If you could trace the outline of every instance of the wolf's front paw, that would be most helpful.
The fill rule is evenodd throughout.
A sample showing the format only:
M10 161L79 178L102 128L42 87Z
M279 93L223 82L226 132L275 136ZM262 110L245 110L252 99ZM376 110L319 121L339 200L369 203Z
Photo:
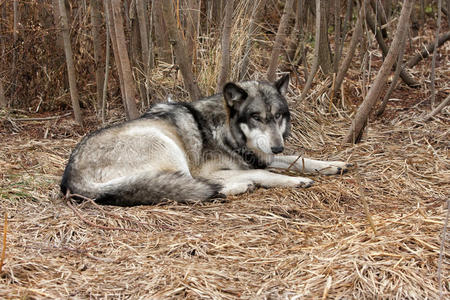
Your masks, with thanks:
M320 169L316 169L317 172L324 175L331 175L344 173L348 171L348 169L353 165L350 163L339 161L330 161L328 162L324 162L324 164Z
M299 186L298 184L298 187L307 188L313 185L314 184L314 180L309 180L307 181L301 182Z
M243 182L233 182L226 184L225 185L221 191L222 194L227 195L236 195L244 193L248 191L250 192L255 191L256 187L254 183L250 181L245 181Z
M296 187L307 188L311 186L314 182L314 180L308 178L298 177L291 177L293 178L291 186Z

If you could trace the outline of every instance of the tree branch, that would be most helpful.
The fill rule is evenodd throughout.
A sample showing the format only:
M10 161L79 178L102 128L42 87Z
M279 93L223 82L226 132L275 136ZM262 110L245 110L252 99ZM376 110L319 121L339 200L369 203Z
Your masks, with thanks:
M266 76L269 81L275 81L276 77L276 70L278 63L278 58L281 52L282 47L286 36L286 31L288 23L291 17L293 2L293 0L287 0L285 5L278 29L275 40Z
M409 18L412 8L412 4L413 0L405 0L402 9L397 28L396 33L388 53L366 97L358 109L351 126L348 131L344 139L345 143L355 142L359 141L353 137L360 137L363 129L367 121L369 114L383 89L386 82L387 78L398 55L400 44L405 34Z
M370 10L366 10L366 17L367 23L374 34L382 52L384 58L385 57L386 57L388 53L389 49L384 40L382 34L378 28L377 29L373 18L370 12ZM407 85L411 87L415 87L419 86L419 83L408 73L402 68L401 67L400 74L400 75L402 79ZM394 66L395 68L395 63Z
M427 45L427 46L414 56L409 59L406 64L406 67L411 68L415 66L417 64L422 60L428 57L434 50L436 45L434 41ZM437 46L439 47L441 46L450 39L450 31L448 31L440 36L438 40Z
M440 105L438 106L424 118L424 121L426 121L432 118L436 115L446 106L450 103L450 94L449 94L446 99L442 101Z

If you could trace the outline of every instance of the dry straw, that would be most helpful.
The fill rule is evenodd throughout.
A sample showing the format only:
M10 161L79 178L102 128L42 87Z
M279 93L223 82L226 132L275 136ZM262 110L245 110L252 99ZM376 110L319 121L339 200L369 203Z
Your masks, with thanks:
M352 147L342 147L339 142L349 123L347 118L328 114L329 102L325 97L296 107L297 92L294 88L289 98L293 114L293 133L287 151L324 159L343 159L354 163L358 166L346 174L334 176L310 175L317 183L309 189L259 189L252 193L229 198L227 202L190 205L168 203L158 206L125 208L113 207L100 207L88 201L72 205L83 217L78 217L67 205L57 187L68 154L79 138L61 138L71 130L70 119L59 119L54 126L48 126L48 139L42 139L44 128L37 129L36 136L27 136L27 132L43 121L20 123L21 134L1 134L4 145L0 151L0 191L2 208L9 216L7 253L0 279L0 297L63 298L198 298L233 299L341 298L372 299L376 297L398 299L435 299L439 297L437 270L445 212L444 204L449 195L450 163L448 155L449 125L448 112L444 111L438 119L425 123L418 123L424 113L416 109L400 110L390 119L372 121L364 142ZM448 240L442 262L443 298L448 297ZM5 120L2 132L11 131L14 127ZM137 232L107 228L133 229ZM340 110L343 117L351 112Z
M331 86L331 80L318 81L303 104L296 103L301 91L293 85L288 97L292 112L293 130L286 151L320 159L348 160L356 165L348 173L335 176L310 175L317 183L308 189L258 189L251 193L228 198L226 202L189 205L166 203L161 205L129 208L99 206L89 201L71 204L76 214L59 193L58 184L70 152L81 137L74 135L74 124L67 118L23 122L17 119L24 118L1 112L0 185L1 212L8 214L6 257L0 275L0 298L61 299L65 298L140 299L401 299L439 299L438 259L443 244L441 269L442 299L449 298L449 241L442 234L450 188L450 161L449 157L450 123L449 112L446 108L435 118L427 122L422 121L428 108L425 102L417 103L426 94L423 89L407 90L402 84L393 97L402 100L390 103L383 118L370 120L362 143L352 146L341 146L343 135L351 124L351 118L356 106L350 102L360 98L361 86L357 71L351 70L342 90L345 101L332 104L327 96ZM161 87L158 98L185 93L170 76L171 66L161 66L154 70L151 84ZM211 41L211 48L201 49L201 84L204 91L215 85L207 81L218 78L208 63L218 57ZM448 54L437 70L437 82L448 82ZM254 54L252 69L261 68L262 51ZM426 63L417 67L415 77L426 73ZM235 41L237 47L244 46Z

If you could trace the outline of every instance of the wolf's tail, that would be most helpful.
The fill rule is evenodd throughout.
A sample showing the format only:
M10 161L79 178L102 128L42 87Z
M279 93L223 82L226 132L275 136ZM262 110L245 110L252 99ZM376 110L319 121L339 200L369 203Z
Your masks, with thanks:
M182 173L178 172L165 172L152 177L140 175L129 177L123 180L117 180L105 184L91 183L85 182L79 185L72 184L69 178L63 179L61 186L61 191L65 194L68 188L72 194L79 194L86 197L94 198L97 203L101 204L123 206L151 205L159 203L165 200L173 200L179 202L186 203L206 200L215 198L224 197L219 192L222 185L203 179L193 178Z

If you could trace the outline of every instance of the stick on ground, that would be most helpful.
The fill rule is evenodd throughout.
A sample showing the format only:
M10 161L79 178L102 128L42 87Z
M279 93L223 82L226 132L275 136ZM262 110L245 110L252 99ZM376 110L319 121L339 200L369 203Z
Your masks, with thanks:
M441 104L437 107L429 114L424 118L424 121L428 121L429 120L436 115L446 106L450 103L450 94L449 94L446 99L441 102Z
M1 273L5 257L6 257L6 249L7 233L7 229L8 219L6 211L5 214L4 221L3 238L3 244L1 256L0 261L0 273Z

